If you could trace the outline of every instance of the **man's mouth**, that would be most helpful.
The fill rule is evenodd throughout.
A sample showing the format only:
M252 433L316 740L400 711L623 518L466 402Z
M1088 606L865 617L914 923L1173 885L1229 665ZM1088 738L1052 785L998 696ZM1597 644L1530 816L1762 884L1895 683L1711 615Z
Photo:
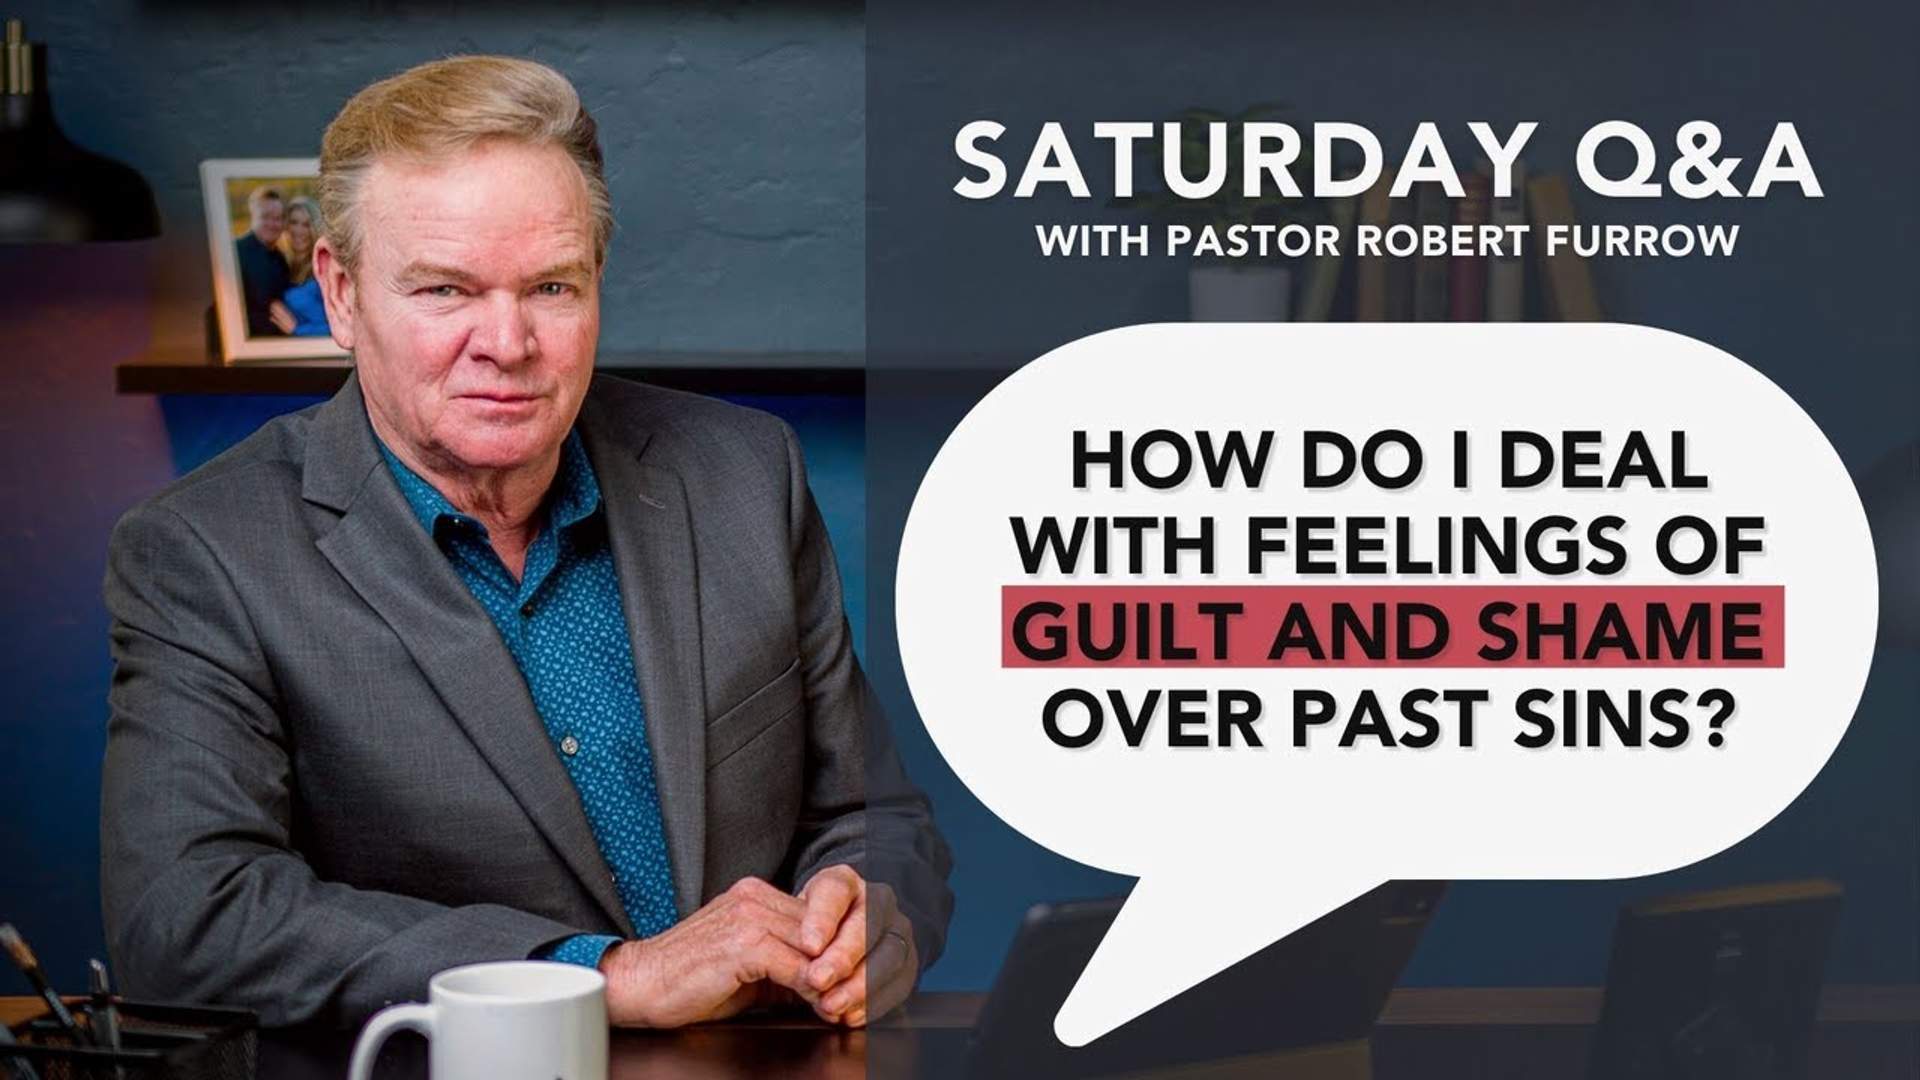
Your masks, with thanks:
M496 392L486 391L458 395L461 397L505 404L521 403L536 400L540 395L531 393L509 392Z

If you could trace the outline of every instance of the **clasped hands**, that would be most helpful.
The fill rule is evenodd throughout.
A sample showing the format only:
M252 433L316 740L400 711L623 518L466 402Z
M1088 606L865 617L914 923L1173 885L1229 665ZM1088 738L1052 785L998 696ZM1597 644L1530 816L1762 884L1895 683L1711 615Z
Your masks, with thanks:
M606 975L609 1020L617 1026L669 1027L729 1017L756 1006L802 1001L828 1022L859 1028L898 1005L912 989L919 967L910 924L899 910L889 886L868 883L844 863L821 871L794 897L759 879L745 878L671 928L650 938L619 943L603 955L599 969Z

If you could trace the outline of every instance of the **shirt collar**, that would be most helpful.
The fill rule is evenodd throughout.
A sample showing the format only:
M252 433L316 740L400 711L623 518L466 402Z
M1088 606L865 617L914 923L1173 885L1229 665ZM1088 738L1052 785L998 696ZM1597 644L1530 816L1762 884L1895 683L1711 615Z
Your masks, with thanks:
M577 427L571 429L562 447L560 464L550 493L552 518L557 528L567 528L590 517L600 508L601 496L596 477Z
M547 512L556 530L565 529L590 517L599 509L601 501L600 488L577 428L571 430L562 445L559 465L546 499ZM478 520L461 512L438 490L407 466L375 435L375 441L388 467L415 517L431 535L438 537L442 529L450 526L474 530L484 536L485 528Z

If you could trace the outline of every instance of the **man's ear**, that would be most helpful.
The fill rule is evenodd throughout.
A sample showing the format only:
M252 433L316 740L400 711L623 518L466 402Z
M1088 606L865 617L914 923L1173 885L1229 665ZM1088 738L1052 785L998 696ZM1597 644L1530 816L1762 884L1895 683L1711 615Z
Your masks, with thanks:
M354 283L351 273L339 258L328 238L323 236L316 241L313 254L313 273L320 286L331 336L342 349L354 349L354 329L352 319L354 307Z

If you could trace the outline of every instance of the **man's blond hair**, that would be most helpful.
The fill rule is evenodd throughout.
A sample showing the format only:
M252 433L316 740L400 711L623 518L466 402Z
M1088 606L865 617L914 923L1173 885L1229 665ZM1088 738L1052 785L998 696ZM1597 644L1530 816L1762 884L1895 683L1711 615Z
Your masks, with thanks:
M345 266L355 268L362 240L357 204L365 176L375 161L387 155L417 161L437 161L491 139L562 147L585 178L592 215L596 264L603 264L614 227L596 126L571 83L555 69L534 61L500 56L460 56L423 64L370 85L350 98L323 135L318 193L328 241Z

